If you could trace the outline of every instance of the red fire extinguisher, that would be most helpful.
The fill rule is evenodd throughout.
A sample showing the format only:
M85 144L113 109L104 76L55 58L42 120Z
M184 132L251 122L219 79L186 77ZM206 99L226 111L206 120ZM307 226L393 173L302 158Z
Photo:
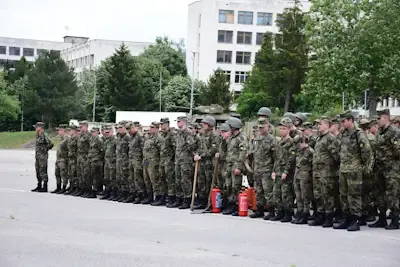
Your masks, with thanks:
M217 188L214 188L212 191L211 195L212 213L219 213L221 212L222 204L221 190Z
M243 192L239 194L238 201L239 205L238 210L239 216L244 217L246 217L248 214L248 204L247 193L245 192Z

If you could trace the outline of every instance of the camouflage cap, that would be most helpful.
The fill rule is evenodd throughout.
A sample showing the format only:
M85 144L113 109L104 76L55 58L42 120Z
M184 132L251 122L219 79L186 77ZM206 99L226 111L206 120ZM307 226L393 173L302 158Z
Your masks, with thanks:
M226 123L222 123L224 124L221 124L220 129L220 131L227 132L231 130L230 126Z
M88 125L88 121L81 121L80 120L79 125Z
M396 116L390 121L393 123L400 123L400 116Z
M165 117L166 118L161 118L160 121L160 123L169 123L170 122L169 118Z
M310 122L306 122L302 124L302 127L305 129L312 129L313 128L313 124Z
M100 129L97 127L93 127L91 130L91 132L99 132Z
M264 118L260 118L259 120L258 118L258 127L261 128L268 124L268 120Z
M352 111L347 111L340 114L340 120L343 121L345 119L350 119L354 120L354 115L350 112Z
M160 125L160 123L155 121L153 121L150 126L152 128L158 128Z
M125 128L128 130L130 130L133 125L133 122L128 122L125 124Z
M72 124L71 126L70 124L70 129L72 130L76 130L78 127L76 125Z
M133 125L136 127L140 126L140 122L136 121L135 122L134 120Z
M331 118L327 116L322 116L319 118L319 122L324 121L329 122L327 123L331 123Z
M38 122L34 125L32 126L35 128L39 128L37 127L44 128L44 125L46 125L42 122Z
M60 124L58 127L58 129L65 129L69 126L66 124Z
M179 116L176 121L187 121L188 118L185 116Z
M293 124L292 120L288 117L283 117L280 121L279 126L291 127Z
M378 110L377 113L378 116L387 115L391 116L390 115L390 110L388 109L384 109L382 110Z
M369 128L370 124L370 121L369 120L364 118L365 119L361 119L359 123L360 127L364 129L367 128Z
M331 119L332 124L340 124L340 122L339 118L336 117Z

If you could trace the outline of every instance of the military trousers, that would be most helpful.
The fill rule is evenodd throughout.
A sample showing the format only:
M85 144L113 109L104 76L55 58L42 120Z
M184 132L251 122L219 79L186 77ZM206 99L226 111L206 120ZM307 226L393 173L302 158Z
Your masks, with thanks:
M313 212L325 213L325 209L323 195L323 188L322 190L323 182L321 181L321 177L315 176L314 175L312 180L313 192L313 196L316 204L317 210Z
M213 173L213 165L210 159L201 159L199 162L198 172L197 187L196 186L197 195L199 198L203 198L208 199L209 194L211 186Z
M107 159L105 160L104 169L104 184L106 188L111 188L116 187L116 161L112 159Z
M312 174L309 172L298 172L296 171L294 179L294 189L296 200L297 208L297 212L301 212L308 213L310 212L310 206L311 202L313 199L313 183Z
M78 155L77 162L78 172L79 185L81 188L85 188L87 189L88 184L85 182L86 180L90 175L90 164L86 155Z
M153 162L146 162L145 160L144 169L144 181L146 188L146 190L148 194L152 193L155 195L160 195L161 193L161 185L159 177L159 163L155 161Z
M160 163L160 168L159 173L162 185L162 187L163 187L167 188L165 190L169 197L170 196L175 196L176 194L175 173L175 165L173 161L164 161L161 165Z
M375 174L376 173L373 173L369 174L363 175L362 189L362 214L364 215L368 215L368 213L370 210L372 206L371 204L372 200L372 193L371 195L373 181L373 177Z
M85 181L87 181L87 188L92 188L97 191L102 191L103 187L102 180L101 174L102 176L102 169L103 165L102 161L91 161L90 164L90 173L89 178Z
M400 172L399 163L394 163L394 161L392 165L383 165L378 167L376 175L377 177L377 185L374 191L374 195L376 195L377 199L378 206L381 211L390 209L394 216L399 216L399 202L398 195L400 179Z
M138 161L130 160L129 167L129 176L131 180L130 185L133 181L133 189L131 184L131 188L134 190L130 190L134 193L138 193L145 194L147 190L143 177L143 162L142 160Z
M123 192L128 192L129 190L128 182L129 178L129 164L128 160L117 160L116 163L116 184L119 190Z
M48 171L47 173L48 167L48 155L36 155L35 160L35 166L37 181L40 182L48 182Z
M293 208L294 197L293 194L293 178L288 175L286 179L282 181L282 177L281 175L277 175L275 180L274 181L273 191L275 203L278 210L279 211L288 210L292 210Z
M77 169L77 162L76 158L72 159L70 158L68 161L68 174L70 181L70 186L77 187L79 183L78 184Z
M129 193L134 194L135 194L139 191L136 189L135 180L135 170L133 162L130 159L129 164L129 176L128 183Z
M275 206L274 204L273 193L273 187L274 183L271 177L271 175L272 171L264 168L262 168L258 169L257 166L254 170L254 182L256 194L256 197L257 205L264 206L265 206L266 202L269 206Z
M358 216L362 216L362 182L363 180L361 171L359 172L353 172L349 173L339 172L339 187L342 210L346 214Z
M192 162L186 162L178 161L175 165L175 180L176 192L176 196L180 198L191 198L192 191L193 177L193 166Z
M67 186L68 184L68 165L66 160L61 160L57 159L55 165L55 173L56 181L57 185L63 184L61 185Z
M215 186L219 188L222 192L225 190L226 184L226 162L222 160L219 160L219 166L217 171L218 175Z
M323 209L327 214L333 213L335 206L336 191L335 190L335 177L333 176L327 176L318 178L320 180L321 184L322 193L323 205Z
M228 182L227 188L230 189L230 193L228 190L228 194L227 196L230 203L233 203L238 204L238 196L242 188L242 181L243 177L242 172L239 176L234 174L235 167L235 163L231 162L227 162L227 184Z

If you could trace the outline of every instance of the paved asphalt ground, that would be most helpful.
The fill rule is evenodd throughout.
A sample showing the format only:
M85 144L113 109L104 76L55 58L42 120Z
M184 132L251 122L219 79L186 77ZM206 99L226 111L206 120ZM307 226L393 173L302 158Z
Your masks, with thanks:
M34 170L34 152L30 150L0 150L0 267L25 267L38 266L42 267L129 266L217 267L230 266L318 267L373 267L400 267L400 231L389 231L364 227L360 232L351 233L344 231L270 222L252 219L210 214L196 215L174 209L111 202L60 195L33 193L29 191L36 186ZM55 188L54 169L55 154L51 153L49 168L50 189Z

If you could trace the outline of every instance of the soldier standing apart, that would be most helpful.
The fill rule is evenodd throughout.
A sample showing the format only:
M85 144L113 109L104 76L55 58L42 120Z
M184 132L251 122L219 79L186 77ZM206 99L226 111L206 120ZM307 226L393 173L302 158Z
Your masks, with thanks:
M138 138L135 138L137 131L136 127L134 126L133 122L129 121L128 121L125 126L125 127L129 134L129 167L128 186L129 190L128 194L125 199L122 200L123 203L133 203L137 196L137 191L136 189L134 177L135 167L134 163L135 163L135 143L137 139ZM141 161L140 164L136 164L137 165L141 165L142 163ZM141 145L140 147L140 152L141 150Z
M190 204L192 188L193 175L193 153L194 153L196 144L195 137L189 130L187 127L187 117L180 116L177 120L177 124L179 129L176 138L175 165L176 196L177 198L175 202L171 207L172 208L178 207L180 209L186 209L190 208Z
M116 197L112 198L113 202L114 201L122 202L128 195L129 189L128 183L129 175L129 135L126 130L125 125L128 122L120 121L117 127L117 132L118 134L116 144L116 176L118 189L118 193Z
M273 188L275 203L278 210L278 214L270 219L272 221L291 222L293 213L293 179L295 168L295 164L296 148L293 140L289 134L293 124L292 119L285 117L281 119L279 126L281 140L279 142L277 146L273 171L271 176L274 181L274 186Z
M240 192L242 185L242 176L245 169L244 161L245 162L248 149L248 142L247 138L241 131L242 126L242 122L238 118L230 117L227 122L231 128L232 133L228 143L228 147L226 159L227 163L227 167L226 168L228 184L227 186L232 188L232 192L229 196L229 200L228 204L226 208L223 212L224 215L232 214L232 216L238 216L238 196Z
M71 124L70 128L68 142L68 169L69 185L70 183L69 189L64 194L68 195L72 195L78 191L77 169L77 126Z
M61 194L65 193L67 185L68 185L68 148L69 138L66 134L66 129L67 125L60 125L58 128L58 135L61 139L61 141L58 147L56 156L57 156L56 162L55 165L55 175L57 184L57 188L50 193L54 193Z
M231 130L230 126L226 123L223 123L220 127L220 133L221 137L222 137L220 142L218 152L214 155L216 156L214 157L219 159L219 172L217 183L218 188L222 191L223 204L224 206L227 202L227 197L230 193L232 189L231 187L231 183L228 183L227 179L228 179L227 175L226 174L226 165L227 145L228 141L231 135ZM229 189L228 185L230 185Z
M149 129L148 136L144 142L143 151L144 180L147 188L147 198L142 201L142 204L151 204L153 205L159 201L163 201L162 199L165 195L165 188L162 184L160 180L159 174L160 154L160 140L158 135L159 129L159 122L152 122ZM156 196L153 202L154 197L153 194Z
M78 153L77 162L78 168L77 172L79 180L79 185L81 190L73 195L78 196L82 196L83 194L87 194L90 190L84 180L90 175L90 164L88 160L88 156L90 144L91 135L88 131L88 122L83 120L80 124L80 132L78 140Z
M313 198L312 185L312 169L314 152L313 148L309 144L309 137L306 133L306 128L301 128L303 135L299 145L296 156L296 165L294 179L294 189L296 197L297 209L297 214L296 219L291 222L297 224L307 224L307 221L310 215L310 203Z
M102 191L103 186L100 181L102 173L101 169L103 165L102 161L103 155L103 144L100 138L99 133L99 128L93 127L91 131L92 137L90 141L89 152L88 154L90 166L90 174L86 180L86 187L90 189L88 193L83 195L82 197L92 198L96 198L96 193ZM97 186L101 184L101 188Z
M315 152L313 158L313 185L314 195L317 205L317 211L315 219L308 224L311 226L333 227L333 214L335 206L336 190L335 171L338 165L339 159L339 145L337 140L330 131L331 122L329 117L324 116L319 119L319 137L318 137L314 148Z
M341 223L334 225L334 229L346 229L349 231L356 231L360 230L359 220L362 215L362 197L363 175L369 175L373 170L374 159L373 156L373 152L365 133L356 127L354 123L354 116L349 112L340 114L341 123L344 130L343 131L341 140L340 157L339 181L341 205L345 216Z
M166 201L167 207L172 206L176 200L175 177L175 146L176 148L175 134L171 131L169 118L163 118L159 121L161 122L160 143L161 146L160 151L160 169L159 173L162 184L166 184L167 190L167 197ZM159 202L154 203L155 206L161 205L164 202L162 198Z
M104 129L103 143L104 157L104 178L103 180L105 188L103 196L100 198L103 200L108 200L112 198L117 194L116 181L116 139L115 139L112 127L106 126Z
M267 119L263 118L258 119L258 134L253 143L253 149L249 151L249 156L252 155L254 159L254 174L256 194L257 204L257 209L254 213L250 215L250 218L262 218L269 219L274 216L273 186L273 181L271 175L275 159L276 139L269 132L269 123ZM269 207L269 214L264 217L264 208L266 201Z
M376 165L377 185L374 191L377 201L379 209L379 220L373 224L369 225L369 227L376 228L383 228L390 230L399 229L399 206L398 195L400 176L400 131L394 128L390 123L390 112L387 108L386 110L378 111L379 119L378 121L380 129L376 137ZM391 223L387 226L386 216L386 212L389 207L392 213L392 218Z
M208 198L210 191L213 173L213 164L212 160L216 153L219 145L219 137L214 133L214 129L216 122L214 118L210 116L205 116L201 121L203 132L199 137L197 150L195 153L194 160L199 162L199 168L197 188L198 205L195 206L194 209L205 209L208 202Z
M37 181L38 181L36 189L30 190L33 192L48 192L48 175L47 171L48 161L48 151L53 148L53 144L44 131L44 122L37 122L35 126L36 133L35 154L35 165ZM42 184L43 181L43 186Z

